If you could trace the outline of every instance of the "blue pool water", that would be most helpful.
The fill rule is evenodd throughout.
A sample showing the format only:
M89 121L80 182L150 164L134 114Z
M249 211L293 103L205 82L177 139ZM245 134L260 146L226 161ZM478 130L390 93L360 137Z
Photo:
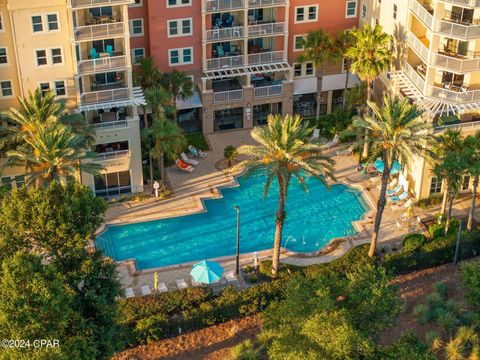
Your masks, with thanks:
M238 177L239 187L221 189L224 198L205 200L207 212L173 218L122 225L110 226L96 239L96 245L107 255L118 261L135 258L139 270L235 254L236 214L233 206L237 205L241 207L240 242L240 252L245 253L272 248L275 228L275 215L278 199L278 186L273 183L267 198L263 199L264 174L257 174L247 179ZM293 251L300 252L307 252L319 250L333 238L354 234L355 232L351 222L360 219L368 208L359 192L339 184L333 185L329 190L314 178L306 179L309 190L306 194L298 182L293 180L289 188L286 208L287 214L284 228L282 245Z

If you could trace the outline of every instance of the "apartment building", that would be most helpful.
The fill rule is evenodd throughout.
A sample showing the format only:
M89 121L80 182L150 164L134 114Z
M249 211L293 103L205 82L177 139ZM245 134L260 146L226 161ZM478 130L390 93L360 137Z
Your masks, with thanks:
M131 21L135 21L132 12L136 11L137 37L131 29L131 37L140 44L146 44L144 52L154 58L160 69L166 72L176 69L190 75L195 85L194 95L185 101L177 101L177 119L180 126L187 132L201 131L211 133L265 124L267 115L271 113L287 114L296 113L307 117L316 115L317 101L321 102L320 110L323 115L341 104L346 75L342 64L325 64L322 70L322 97L317 99L318 82L313 64L298 64L297 59L302 52L299 40L310 31L323 28L335 34L342 30L358 26L358 0L200 0L138 0L136 7L130 6ZM355 76L349 76L350 88L359 82ZM138 57L142 54L141 45L135 45ZM142 16L138 8L144 8Z
M50 0L46 2L23 0L0 0L0 111L18 105L17 99L38 88L43 91L52 90L59 100L64 100L68 111L81 112L96 129L96 144L91 149L97 153L95 160L105 167L99 177L82 172L82 183L91 186L98 196L117 195L121 193L143 191L143 182L139 119L136 106L146 103L140 88L133 88L129 28L128 5L135 6L135 0ZM1 183L9 187L19 186L25 181L23 168L11 168L1 174Z
M464 136L475 133L480 127L480 0L363 0L360 11L360 23L381 24L385 31L393 35L395 39L394 51L396 56L395 68L386 76L382 76L375 86L377 96L386 89L392 89L399 94L411 98L424 112L425 120L433 123L433 134L440 134L447 129L459 129ZM417 158L405 173L412 193L419 199L442 191L442 182L433 175L429 164L424 158ZM467 191L471 185L471 179L465 175L462 185L462 190Z

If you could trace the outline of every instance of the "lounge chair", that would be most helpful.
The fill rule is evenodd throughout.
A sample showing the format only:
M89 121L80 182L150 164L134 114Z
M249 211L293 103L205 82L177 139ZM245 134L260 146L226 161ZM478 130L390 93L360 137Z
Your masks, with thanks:
M393 180L386 186L391 189L394 188L397 184L397 180L398 182L397 178L393 178Z
M178 279L177 281L176 279L176 284L178 289L183 289L188 288L188 285L184 279Z
M320 131L320 129L316 128L313 131L313 133L310 139L311 142L316 141L319 139Z
M91 48L90 51L90 55L91 59L95 59L100 58L100 56L97 52L95 48Z
M238 281L238 280L234 271L230 271L225 273L225 277L228 282L234 282Z
M336 134L333 139L332 141L326 143L324 147L326 148L330 148L338 144L339 140L340 140L340 136L337 134Z
M403 193L397 196L394 196L390 198L390 201L395 203L401 201L406 200L408 196L409 195L407 191L404 191Z
M354 149L354 147L356 146L352 145L346 149L342 150L338 150L336 151L336 155L339 156L343 155L344 156L351 155L353 153Z
M113 56L113 46L111 45L107 45L105 51L106 52L110 55L108 56Z
M398 193L403 189L403 186L400 184L399 184L393 189L387 189L386 192L387 196L393 196Z
M150 286L148 285L145 285L141 286L141 291L142 295L150 295L151 293Z
M193 156L202 157L200 158L204 158L208 155L206 153L201 150L197 148L192 145L190 145L189 144L188 149Z
M199 161L192 159L188 158L186 154L183 151L180 155L182 160L186 163L191 165L195 166L199 164Z
M179 159L178 158L175 162L178 167L182 170L190 172L192 172L194 169L191 165L187 164L183 161Z
M203 284L192 279L192 286L196 287L200 286L204 285Z
M134 288L126 288L125 291L125 296L126 298L130 298L135 296L133 289Z
M158 291L161 292L168 292L168 288L166 286L164 282L162 282L158 284Z

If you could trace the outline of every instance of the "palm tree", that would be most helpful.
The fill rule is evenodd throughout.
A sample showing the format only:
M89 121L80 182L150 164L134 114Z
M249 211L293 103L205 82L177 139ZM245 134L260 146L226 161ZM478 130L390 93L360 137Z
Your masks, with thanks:
M366 86L363 82L349 89L347 89L344 94L345 104L346 110L352 112L356 112L357 115L361 115L364 111L367 99L367 93Z
M371 90L371 84L377 77L388 70L391 64L393 57L391 49L392 36L384 33L381 26L377 24L373 29L370 25L366 25L361 29L356 29L349 31L354 38L354 45L349 47L345 54L351 61L350 69L353 73L358 75L367 85L367 101L370 102L372 97ZM364 145L363 157L367 157L369 143L367 140ZM366 136L369 136L367 131Z
M158 84L162 75L156 66L154 59L149 57L146 57L141 59L133 74L134 83L142 88L144 92L145 92ZM143 106L144 128L148 128L147 107Z
M152 127L145 130L146 132L146 136L151 136L154 141L154 145L151 150L151 154L153 158L157 159L158 167L160 171L162 185L165 180L165 170L164 161L165 157L173 161L177 155L186 145L186 140L181 129L179 128L177 124L163 116L156 114L153 120Z
M354 45L355 39L351 34L350 30L344 30L339 33L336 38L338 48L344 58L346 70L345 86L344 89L343 102L342 106L345 111L347 104L346 99L346 93L348 89L349 78L350 66L350 59L346 55L349 48Z
M357 117L354 121L354 127L365 130L370 132L371 136L367 139L371 147L369 161L373 161L377 158L381 158L384 164L384 169L381 181L381 188L377 205L377 211L368 255L372 257L375 253L379 230L386 201L386 189L392 165L395 159L404 164L408 164L414 155L420 154L426 156L427 155L427 146L431 138L427 131L431 126L421 119L422 112L416 106L409 103L407 98L400 101L397 97L390 97L386 94L383 99L384 106L380 108L373 102L368 103L372 110L375 117L365 114L363 118Z
M232 165L232 161L236 159L238 155L238 152L236 147L232 145L229 145L225 147L224 152L224 157L227 161L228 163L228 167L231 167Z
M245 178L257 171L263 171L266 175L266 181L264 187L264 197L268 194L272 183L276 180L279 186L279 195L278 208L276 214L276 228L275 232L272 265L272 276L276 277L278 272L283 228L286 214L285 209L288 188L292 179L297 179L302 185L305 191L307 190L303 175L304 173L314 177L328 187L327 179L334 179L333 169L334 161L322 155L322 146L309 142L311 130L307 128L306 124L302 124L302 119L298 116L287 115L283 118L279 115L270 114L267 119L267 126L254 128L251 134L257 145L243 145L238 150L239 154L247 155L248 159L241 163L246 169L244 174Z
M193 83L191 79L183 72L182 72L175 69L168 73L164 73L162 74L160 82L163 88L167 90L172 96L172 102L175 106L177 98L185 100L192 96L193 92Z
M316 118L319 119L320 115L321 84L321 78L323 74L323 66L326 61L335 62L339 61L342 57L342 53L338 46L338 44L329 32L323 29L309 32L305 38L301 40L301 45L305 48L305 52L297 58L300 63L311 62L315 65L317 72L317 77L318 81L317 88L317 101ZM318 71L321 66L322 70Z
M476 199L477 191L480 175L480 130L474 136L468 135L464 140L464 147L465 149L464 153L466 172L473 178L473 182L472 197L467 224L467 231L471 231L473 226L473 222L474 214L476 206Z

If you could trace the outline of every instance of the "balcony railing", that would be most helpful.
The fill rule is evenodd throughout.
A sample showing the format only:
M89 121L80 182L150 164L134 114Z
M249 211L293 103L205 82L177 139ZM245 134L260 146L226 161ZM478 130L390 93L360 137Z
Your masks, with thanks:
M424 92L425 84L425 80L415 71L411 65L406 62L405 62L403 67L406 75L419 90L419 91L423 93Z
M123 128L128 127L128 123L127 120L116 120L118 121L114 121L102 122L93 124L93 125L97 131L100 130L107 130L112 129Z
M128 88L116 88L118 89L105 90L81 93L81 104L84 105L121 100L128 100L130 97L130 92Z
M461 59L454 57L436 53L433 53L431 59L431 64L435 66L441 67L449 70L461 73L471 72L480 70L480 58L468 59Z
M273 85L257 87L254 88L254 98L258 98L282 95L283 91L283 85L281 84L276 84L278 85Z
M410 31L408 31L407 35L409 44L420 56L425 62L428 62L428 54L429 50L428 47L423 44L421 40L418 39L415 35L415 34Z
M127 57L124 55L119 55L121 56L105 57L94 59L78 61L77 65L78 73L81 74L93 73L98 72L107 71L124 68L127 66Z
M252 25L248 26L248 36L254 37L281 34L285 33L284 32L284 24L285 23L282 22L278 23L271 23Z
M129 156L129 150L120 150L118 151L114 151L102 153L99 153L95 154L95 156L94 160L97 161L102 161L112 159L120 158Z
M411 9L416 16L431 29L433 26L434 19L432 14L417 0L415 0L411 2Z
M236 89L238 90L234 90L219 92L214 92L214 104L230 102L243 100L244 96L244 92L243 89Z
M78 41L87 40L85 41L101 38L108 38L114 36L124 35L125 31L124 22L117 22L115 23L111 23L94 25L84 26L78 27L74 29L75 40Z
M208 59L207 60L207 70L211 70L227 68L238 67L243 66L244 62L243 61L243 55L239 55L235 56L230 56Z
M136 2L133 0L71 0L71 7L74 8L79 8L97 6L104 6L126 4L126 5L130 4L134 4Z
M453 91L434 86L429 86L427 95L431 97L440 99L445 100L452 103L463 103L476 102L480 101L480 90L476 90L460 92Z
M278 51L274 51L258 53L250 54L248 56L248 64L251 65L257 65L262 64L273 63L278 62L284 60L284 52L285 51L282 50Z
M457 23L447 21L443 20L435 20L435 26L434 31L443 35L457 37L465 39L471 39L480 37L480 25L465 25Z
M471 130L480 128L480 121L474 121L472 122L460 123L456 124L442 125L434 127L433 130L434 133L440 132L451 129L452 130Z
M248 0L248 4L249 8L259 7L272 6L282 6L286 4L286 0Z
M444 2L462 6L473 7L480 6L480 0L441 0Z
M207 41L232 39L241 38L244 36L244 27L242 26L234 26L236 27L226 28L206 30L206 33Z
M212 12L222 10L227 10L238 9L243 8L243 0L204 0L203 5L204 3L204 11L208 12Z

